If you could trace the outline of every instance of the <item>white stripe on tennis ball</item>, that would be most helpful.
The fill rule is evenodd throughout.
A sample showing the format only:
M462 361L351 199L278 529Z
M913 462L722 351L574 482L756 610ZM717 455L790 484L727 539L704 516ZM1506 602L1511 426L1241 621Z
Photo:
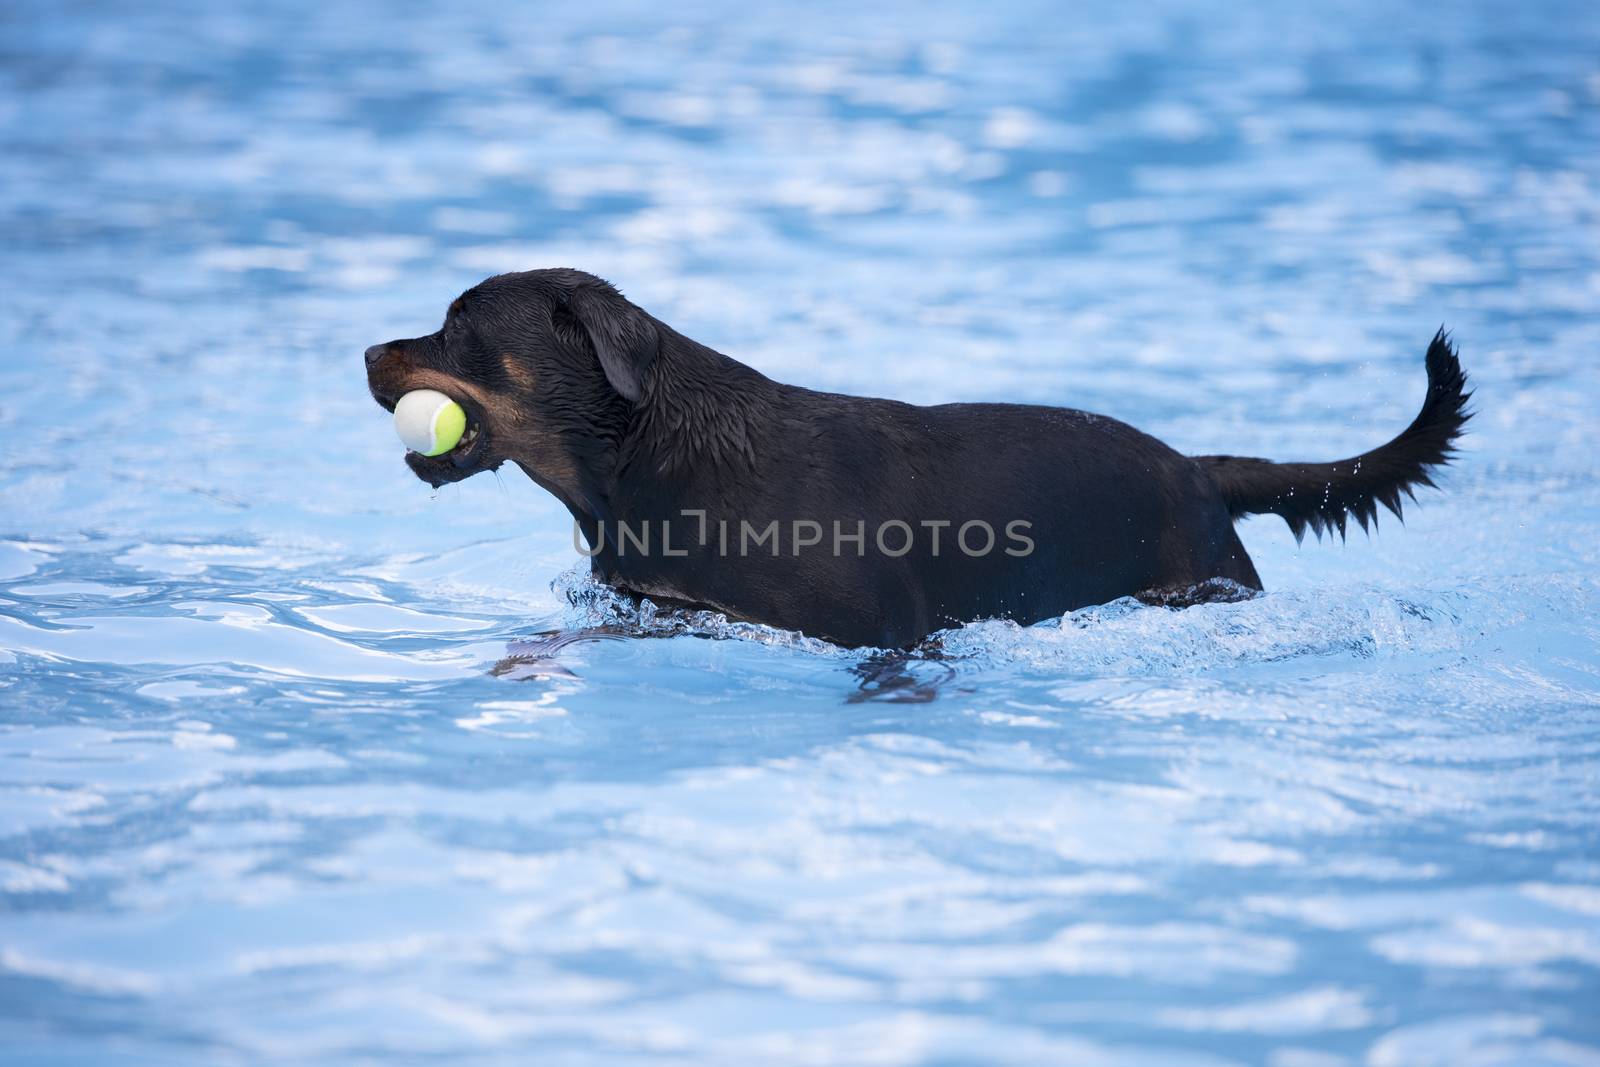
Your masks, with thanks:
M428 456L437 456L454 448L465 432L466 420L465 413L459 404L441 392L424 389L410 392L401 397L396 405L394 413L396 431L403 444L410 450Z

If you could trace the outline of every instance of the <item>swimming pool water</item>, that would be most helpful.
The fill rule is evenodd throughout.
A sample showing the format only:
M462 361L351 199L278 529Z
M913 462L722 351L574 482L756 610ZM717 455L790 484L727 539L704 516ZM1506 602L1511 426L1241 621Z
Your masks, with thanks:
M0 1040L6 1063L1264 1064L1291 1067L1600 1063L1600 420L1600 21L1586 3L1279 4L683 5L72 4L19 0L0 11ZM985 621L949 635L950 658L900 667L761 628L629 616L581 577L561 507L512 469L432 493L407 472L387 417L366 396L360 354L369 343L432 331L452 295L490 273L558 264L596 271L679 330L785 381L919 402L1018 399L1120 416L1183 450L1331 460L1386 441L1421 404L1423 348L1440 322L1454 331L1478 396L1460 464L1375 536L1298 546L1277 518L1242 525L1269 594L1180 612L1114 603L1026 629ZM541 636L598 622L636 636L569 643Z

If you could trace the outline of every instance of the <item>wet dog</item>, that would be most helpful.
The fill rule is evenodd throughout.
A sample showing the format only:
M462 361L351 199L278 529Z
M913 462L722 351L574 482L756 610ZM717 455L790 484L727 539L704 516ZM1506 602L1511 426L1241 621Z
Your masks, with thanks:
M1025 624L1128 595L1171 604L1262 588L1233 524L1243 514L1283 516L1297 536L1372 524L1380 505L1400 515L1402 499L1449 459L1467 418L1465 376L1442 330L1426 349L1427 392L1419 415L1397 438L1363 455L1328 463L1283 463L1233 456L1187 456L1115 419L1066 408L982 403L930 406L818 392L777 382L672 330L597 277L568 268L496 275L456 298L436 334L372 346L365 354L370 393L387 410L411 389L433 388L457 400L467 412L468 430L454 450L432 458L411 451L405 459L417 476L434 487L512 462L571 511L595 576L621 591L673 607L703 608L853 646L908 647L938 629L981 618L1006 617Z

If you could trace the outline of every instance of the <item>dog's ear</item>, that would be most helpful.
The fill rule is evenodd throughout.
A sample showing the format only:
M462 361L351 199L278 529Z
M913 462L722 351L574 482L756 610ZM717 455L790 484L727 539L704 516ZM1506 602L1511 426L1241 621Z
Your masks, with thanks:
M576 325L591 346L609 383L616 392L632 402L637 402L643 394L646 378L657 357L660 341L656 325L649 315L626 299L611 285L597 279L574 286L556 313L558 328Z

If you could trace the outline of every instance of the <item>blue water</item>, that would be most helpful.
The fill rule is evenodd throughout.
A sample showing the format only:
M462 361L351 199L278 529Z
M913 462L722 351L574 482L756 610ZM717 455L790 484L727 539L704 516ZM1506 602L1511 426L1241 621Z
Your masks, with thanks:
M1052 5L444 4L10 2L0 12L0 922L0 1057L9 1063L959 1064L1592 1065L1600 1061L1600 548L1600 18L1589 3ZM491 272L557 264L597 271L679 330L789 382L924 402L1001 399L1074 405L1121 417L1187 451L1335 459L1387 440L1421 403L1421 351L1440 322L1454 330L1478 395L1461 462L1398 523L1347 543L1297 545L1276 518L1242 525L1269 594L1180 612L1115 604L1025 629L989 621L951 634L952 659L894 671L808 639L711 621L629 617L582 578L560 506L512 469L432 493L406 471L387 417L366 397L360 355L369 343L432 331L451 296ZM640 636L560 645L538 635L602 622Z

